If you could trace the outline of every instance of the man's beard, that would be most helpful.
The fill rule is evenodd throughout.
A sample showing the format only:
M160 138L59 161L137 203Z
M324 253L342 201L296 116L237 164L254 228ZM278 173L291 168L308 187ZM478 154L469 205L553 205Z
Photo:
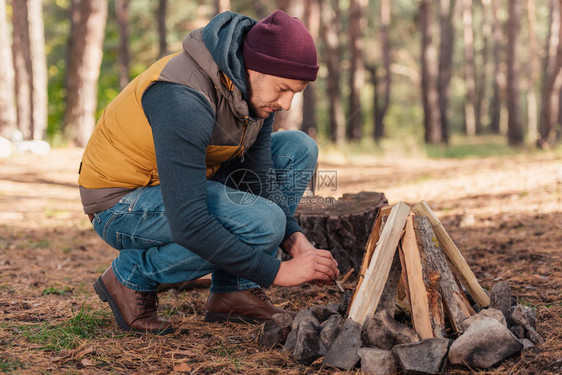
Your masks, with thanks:
M257 115L258 111L256 107L253 103L252 101L253 97L253 92L249 76L246 72L247 92L248 97L247 99L247 103L249 110L250 116L255 118Z

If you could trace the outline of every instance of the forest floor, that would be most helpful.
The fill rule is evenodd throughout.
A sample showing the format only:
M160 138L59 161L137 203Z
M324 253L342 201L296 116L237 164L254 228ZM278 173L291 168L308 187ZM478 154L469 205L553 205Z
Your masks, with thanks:
M0 371L20 373L152 373L247 373L256 374L345 373L323 368L319 360L310 367L301 366L280 349L263 349L256 341L260 326L204 323L203 318L207 289L199 286L188 290L169 290L160 294L160 312L173 322L177 332L165 337L126 334L119 330L113 320L108 306L100 301L93 291L92 283L108 266L117 253L99 239L82 212L76 184L78 166L82 149L53 149L48 155L17 155L0 161ZM498 280L509 281L519 302L536 308L539 333L547 340L537 353L528 352L514 357L483 373L494 374L561 374L562 367L562 158L559 153L539 153L501 157L450 159L383 158L360 164L321 162L319 170L337 171L337 191L320 191L321 195L339 196L360 191L383 191L391 204L401 201L415 203L423 199L429 203L461 250L481 283L488 291ZM292 310L339 300L340 293L332 286L321 287L305 285L293 288L272 287L268 292L274 302ZM477 371L449 365L448 372L466 374ZM343 284L348 289L354 288L354 281Z

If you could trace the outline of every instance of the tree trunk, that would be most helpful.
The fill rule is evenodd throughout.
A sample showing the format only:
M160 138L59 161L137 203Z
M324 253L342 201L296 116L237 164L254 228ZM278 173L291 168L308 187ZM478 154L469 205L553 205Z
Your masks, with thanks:
M424 112L424 122L425 134L424 138L426 143L437 144L442 142L441 122L439 108L439 100L437 88L437 70L438 66L435 46L432 44L432 31L433 27L432 20L433 16L432 9L433 0L421 0L419 15L420 20L421 42L421 77L422 97Z
M159 0L159 3L157 15L158 30L159 40L159 57L164 57L167 53L167 35L166 24L167 4L167 0Z
M350 87L347 135L349 140L359 140L362 136L362 118L360 96L360 92L364 82L363 42L362 33L364 26L362 0L349 0L349 41L350 49L349 86Z
M119 76L119 84L121 90L129 83L129 44L128 27L129 21L128 10L129 0L115 0L115 5L116 17L118 25L119 35L119 49L118 54Z
M42 0L27 0L28 4L28 16L31 65L31 87L32 111L31 115L32 133L32 139L39 140L44 139L46 134L48 113L47 66L45 51L45 38L42 7Z
M316 117L315 113L316 111L316 105L315 86L311 82L303 93L303 113L302 130L314 138L316 137L317 130ZM318 40L320 19L320 14L318 0L307 0L305 3L305 8L303 20L312 35L313 40Z
M391 9L389 0L381 0L380 5L380 25L379 30L380 46L382 57L383 75L381 80L378 79L376 67L371 72L373 78L375 95L374 96L374 125L373 136L376 141L380 141L385 135L385 131L384 118L388 109L390 100L391 75L390 64L390 51L389 28L391 17Z
M511 145L519 145L523 143L523 131L520 117L519 88L519 68L517 46L520 26L519 21L520 15L519 0L508 0L508 14L507 31L508 35L507 56L507 96L508 118L508 140Z
M0 70L3 72L0 75L0 87L5 88L0 91L0 136L10 139L17 128L16 118L15 97L15 86L14 67L12 57L12 53L10 45L10 38L6 10L6 1L0 0Z
M290 111L280 111L275 114L275 120L273 126L274 132L281 129L288 130L302 129L303 115L303 93L298 93L294 95ZM288 13L288 14L301 20L303 19L305 8L303 2L288 0L277 0L278 8Z
M538 53L538 44L536 32L536 13L535 0L527 0L527 23L529 37L526 70L526 88L528 120L528 127L527 132L528 138L531 142L535 142L538 138L537 102L535 92L535 87L538 73L540 69L540 65Z
M366 243L370 233L377 214L380 208L389 205L384 193L372 192L362 192L357 194L344 194L343 197L334 202L329 202L327 198L315 196L311 197L304 197L301 201L296 212L295 217L307 238L317 247L331 251L338 263L340 272L344 273L354 268L356 273L360 270Z
M313 138L316 138L317 133L316 116L315 112L316 110L316 99L315 88L313 85L309 85L303 92L303 100L302 117L303 115L301 130L309 135Z
M384 136L385 131L384 124L378 122L378 118L381 102L381 95L380 91L382 91L380 87L384 78L378 76L378 71L379 69L376 62L372 64L365 64L365 69L369 74L370 80L373 86L373 98L372 102L373 108L373 138L377 145Z
M503 38L501 26L498 17L498 0L491 0L492 28L493 38L494 42L493 47L494 72L493 87L493 94L490 106L490 131L495 134L500 134L500 128L502 108L502 104L504 101L504 84L505 80L503 74L501 59L502 43Z
M559 99L559 109L562 108L562 88L561 88L558 93ZM559 126L562 126L562 110L558 110L558 122Z
M453 20L455 4L455 0L439 0L440 37L438 83L439 108L442 137L443 143L448 143L449 139L449 123L448 110L450 90L449 89L452 72L452 62L454 50L454 29Z
M219 14L226 11L230 11L231 9L231 4L230 0L215 0L215 5L216 13Z
M330 139L339 146L343 145L345 141L345 132L346 126L341 94L340 77L340 59L341 53L340 40L341 30L339 0L332 0L329 5L324 1L319 1L321 16L320 33L325 49L324 55L328 72L327 87L327 92L329 104L329 129Z
M12 11L13 41L12 50L14 63L15 79L16 108L18 129L22 132L24 139L31 139L33 135L32 130L32 89L31 87L32 77L29 34L27 0L12 0Z
M72 42L69 47L69 61L70 65L67 74L67 86L66 108L63 128L68 139L78 146L85 146L95 125L95 115L97 103L97 85L103 53L103 42L105 26L107 15L107 0L73 0L73 6L78 7L79 16L73 17L74 22L77 18L80 23L73 28L78 32L73 37Z
M288 13L293 2L293 0L278 0L276 1L277 5L277 8L284 11Z
M81 4L82 0L71 0L70 7L70 30L68 40L68 46L66 60L65 82L66 94L65 102L66 108L63 123L63 132L67 135L67 131L64 127L66 121L67 113L70 107L79 105L78 98L74 95L70 95L70 93L78 93L80 88L79 86L80 82L74 78L78 75L79 65L81 64L80 47L82 42L80 34L83 33L83 28L81 8L82 8ZM78 130L81 126L77 123L72 125Z
M284 130L299 130L302 128L303 116L303 93L298 93L294 95L291 106L289 111L282 111L276 112L275 116L275 120L273 124L273 131Z
M550 147L556 138L555 125L558 116L558 110L557 105L559 102L560 80L559 76L562 60L562 44L560 41L562 38L562 29L561 25L562 15L562 7L557 1L551 0L550 7L550 18L549 35L547 39L547 43L546 54L543 69L542 95L541 102L541 113L540 117L538 146L546 148Z
M268 16L267 6L264 5L264 0L254 0L254 9L256 13L258 20L260 20Z
M466 135L471 136L476 134L477 124L476 125L475 106L474 53L473 41L472 10L472 0L462 0L462 14L463 24L464 46L464 69L466 93L464 110L465 120L465 129Z
M479 65L480 67L480 73L475 75L476 87L475 114L476 118L476 133L482 133L484 124L483 117L488 111L489 102L487 97L488 79L489 42L492 35L489 13L490 5L490 0L482 0L482 18L481 22L482 40L482 47L480 51L481 60Z

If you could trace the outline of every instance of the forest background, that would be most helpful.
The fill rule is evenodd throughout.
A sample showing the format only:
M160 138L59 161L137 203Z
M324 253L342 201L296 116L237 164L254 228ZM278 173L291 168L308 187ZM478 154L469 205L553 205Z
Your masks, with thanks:
M303 20L317 42L320 69L318 80L294 100L292 111L278 115L276 128L303 129L329 148L331 143L338 150L353 149L377 154L400 151L411 154L422 150L431 156L463 156L467 154L501 154L518 152L522 148L552 148L560 138L562 118L560 103L562 52L559 0L395 0L309 0L305 1L221 0L212 1L142 0L0 0L0 87L6 88L0 94L0 135L10 139L46 139L54 146L70 144L84 147L102 110L128 82L162 56L181 49L181 41L191 30L203 26L217 13L230 10L260 19L278 7Z
M561 0L219 0L0 0L0 137L0 158L10 144L16 152L0 160L0 372L35 373L225 373L272 374L345 373L324 367L319 359L312 367L304 367L280 349L265 349L258 344L259 326L202 324L209 284L194 284L183 290L169 290L159 294L159 312L176 326L176 334L164 337L129 335L118 330L108 307L95 295L92 285L117 254L97 236L82 208L77 187L77 167L97 118L123 86L162 56L181 49L181 40L192 30L205 25L216 14L227 9L260 19L279 7L304 20L317 44L320 69L317 81L295 98L290 111L276 114L277 128L301 129L315 137L320 146L319 171L337 172L337 189L323 185L317 195L339 197L364 191L383 191L390 203L427 201L457 244L483 287L490 290L497 281L510 281L515 299L537 311L537 331L547 340L538 350L521 353L484 372L493 375L560 374L562 370L562 164L560 96L562 83ZM271 287L267 292L274 303L293 311L340 301L341 295L336 287L307 284L294 288ZM27 145L47 140L52 148L47 154L17 153ZM448 374L472 374L477 370L449 365ZM342 287L353 290L357 279L349 278Z

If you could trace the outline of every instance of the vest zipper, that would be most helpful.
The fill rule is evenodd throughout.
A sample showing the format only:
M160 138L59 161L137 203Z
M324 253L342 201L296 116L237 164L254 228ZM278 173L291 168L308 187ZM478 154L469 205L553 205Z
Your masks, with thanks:
M245 149L244 143L247 127L250 125L251 121L249 117L250 116L245 116L244 119L244 123L243 132L240 144L239 151L241 148L242 152L240 158L241 163L245 162L244 161L244 157Z

